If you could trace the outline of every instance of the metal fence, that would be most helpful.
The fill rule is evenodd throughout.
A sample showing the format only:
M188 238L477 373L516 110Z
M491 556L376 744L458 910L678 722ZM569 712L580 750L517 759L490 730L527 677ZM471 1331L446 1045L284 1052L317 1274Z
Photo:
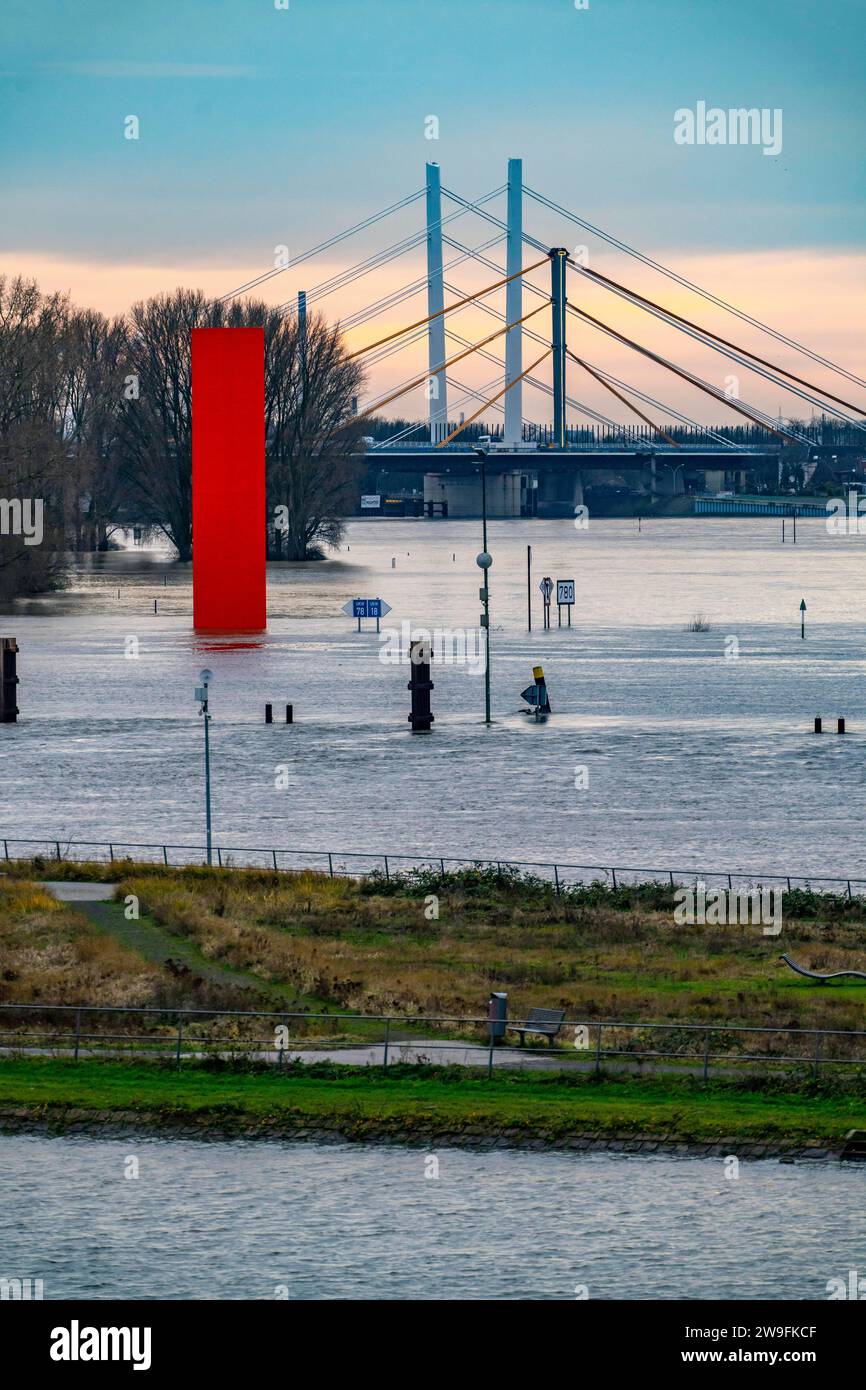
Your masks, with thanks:
M866 896L866 879L826 875L784 874L751 870L593 865L434 854L419 855L331 850L297 849L215 845L212 850L214 863L221 868L256 868L288 872L313 870L333 876L364 877L376 872L388 879L416 869L445 875L449 871L471 868L531 874L549 881L557 891L596 882L614 888L644 884L691 885L697 882L733 889L748 886L781 885L789 892L794 888L853 897ZM205 847L179 844L61 840L56 838L30 839L2 838L2 853L6 860L42 858L59 862L159 863L170 867L188 867L207 863Z
M540 1061L560 1071L598 1072L613 1060L613 1070L637 1072L662 1063L669 1074L696 1076L707 1082L714 1064L718 1074L735 1075L744 1063L747 1074L780 1065L803 1068L817 1080L822 1066L866 1066L866 1031L735 1025L725 1023L625 1022L618 1020L564 1020L552 1044L518 1046L507 1042L488 1017L322 1013L113 1006L0 1003L0 1053L81 1057L113 1056L171 1058L179 1069L183 1062L211 1057L265 1061L281 1067L292 1061L333 1061L387 1068L395 1061L417 1064L458 1060L460 1066L485 1067L490 1077L495 1064L539 1066ZM529 1019L506 1019L509 1030L531 1026ZM309 1032L311 1023L327 1029L319 1038ZM216 1031L224 1019L236 1030Z

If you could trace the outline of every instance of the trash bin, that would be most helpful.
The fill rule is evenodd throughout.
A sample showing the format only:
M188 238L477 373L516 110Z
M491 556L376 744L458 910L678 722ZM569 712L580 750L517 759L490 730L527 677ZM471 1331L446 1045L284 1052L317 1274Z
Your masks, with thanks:
M489 998L488 1014L490 1034L491 1039L495 1045L502 1043L505 1037L507 1020L507 992L492 992Z

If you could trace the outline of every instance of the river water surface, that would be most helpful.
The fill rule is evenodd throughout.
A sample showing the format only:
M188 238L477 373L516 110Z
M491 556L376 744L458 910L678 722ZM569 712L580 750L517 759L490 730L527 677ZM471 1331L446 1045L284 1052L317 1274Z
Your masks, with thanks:
M1 1277L43 1278L46 1299L252 1298L347 1299L574 1299L583 1285L592 1299L825 1299L828 1280L866 1269L866 1209L863 1173L851 1166L741 1161L738 1179L726 1178L724 1159L505 1150L482 1152L346 1145L15 1137L1 1139L2 1173L0 1216Z

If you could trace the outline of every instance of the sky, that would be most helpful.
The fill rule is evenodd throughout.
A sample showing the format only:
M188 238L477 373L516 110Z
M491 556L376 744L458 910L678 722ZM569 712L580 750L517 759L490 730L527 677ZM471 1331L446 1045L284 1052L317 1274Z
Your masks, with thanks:
M272 266L279 246L294 256L423 187L427 160L441 164L443 185L472 200L503 185L509 155L523 158L525 184L861 376L866 274L864 143L866 5L849 0L591 0L581 9L571 0L138 0L133 6L91 0L4 0L0 16L0 273L26 275L110 314L179 283L221 295ZM586 246L589 264L729 336L830 388L840 379L740 324L527 198L526 229L549 245ZM422 227L422 201L262 286L262 298L280 304ZM570 293L612 324L723 387L731 364L575 278ZM700 419L721 419L714 402L599 333L575 329L575 351ZM756 108L767 113L764 143L715 144L675 140L701 102L706 109ZM324 314L339 320L424 273L420 247L318 302ZM424 369L423 342L370 369L368 400ZM425 313L423 294L348 334L358 347ZM771 412L809 413L804 403L745 373L740 394ZM462 243L478 247L493 230L470 214L447 228ZM462 264L449 279L464 294L491 281L489 270ZM456 331L475 340L496 325L469 309L453 320ZM624 411L591 382L574 392L619 419ZM497 376L495 366L478 362L457 375L479 388ZM547 398L527 390L523 406L529 419L549 418ZM417 392L390 408L413 416L426 408ZM504 196L488 205L504 217Z

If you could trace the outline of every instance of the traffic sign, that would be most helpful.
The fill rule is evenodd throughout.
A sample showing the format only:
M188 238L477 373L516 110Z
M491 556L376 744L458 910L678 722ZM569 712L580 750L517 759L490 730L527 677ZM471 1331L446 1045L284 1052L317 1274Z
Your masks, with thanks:
M543 595L545 604L549 604L553 587L553 580L549 577L544 577L539 584L539 588Z
M378 618L385 616L391 611L391 606L379 598L354 598L343 605L342 611L348 616L358 619L367 617Z
M361 619L366 618L375 618L378 632L379 628L379 620L391 611L391 607L386 601L378 598L357 598L349 600L342 606L342 610L347 616L357 619L359 632L361 629Z
M557 605L572 605L575 601L575 580L557 580Z

